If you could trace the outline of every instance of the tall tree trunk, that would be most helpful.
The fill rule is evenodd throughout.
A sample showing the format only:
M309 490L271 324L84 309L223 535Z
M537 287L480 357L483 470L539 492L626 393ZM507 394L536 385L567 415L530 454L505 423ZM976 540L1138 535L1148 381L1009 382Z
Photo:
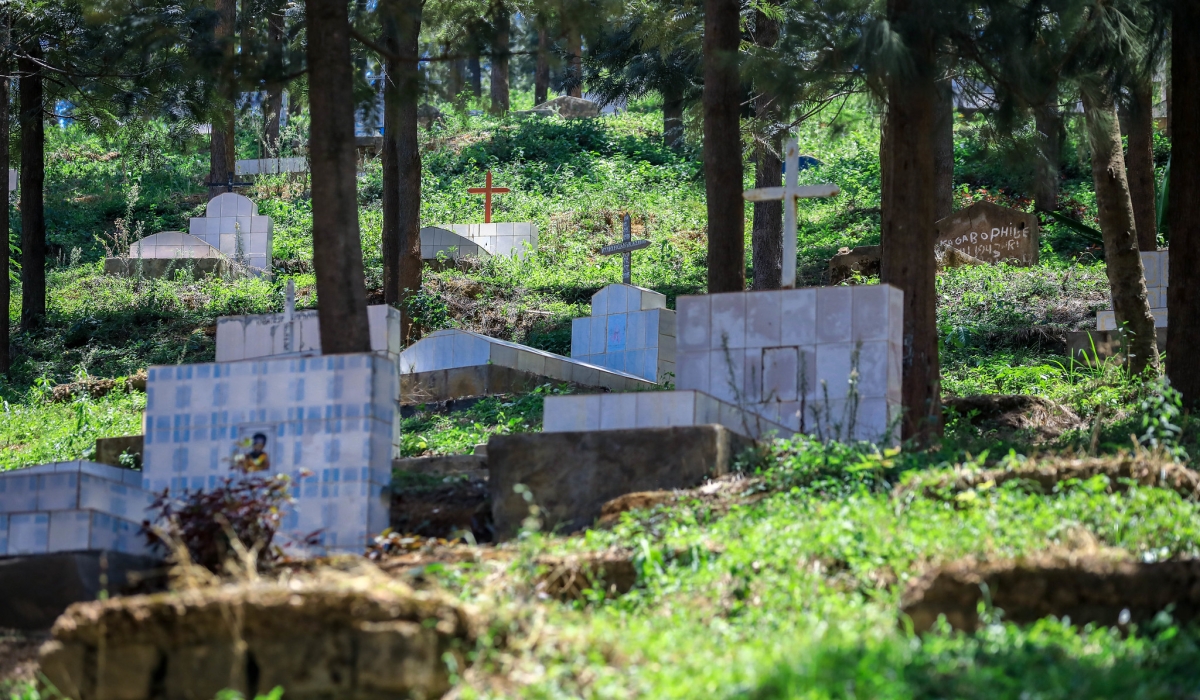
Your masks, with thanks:
M25 331L42 326L46 311L46 254L44 204L43 196L45 171L44 154L44 99L42 70L39 62L42 54L39 42L33 42L26 47L27 56L18 60L20 106L21 148L20 195L22 236L22 308L21 325Z
M780 289L782 281L783 233L783 201L754 202L751 243L752 247L753 290ZM775 131L778 118L778 107L773 94L760 87L755 102L756 115L760 123L767 125L766 143L757 143L755 155L756 168L755 188L776 187L782 185L781 138ZM774 48L779 38L779 22L756 10L754 40L756 45L766 48Z
M266 85L266 98L264 102L264 116L265 120L264 137L264 157L278 157L280 153L280 135L283 94L283 84L277 81L272 81ZM281 8L273 8L268 15L268 41L272 57L272 62L279 61L278 65L282 67L281 54L283 49L284 29L284 19Z
M475 98L480 98L482 95L482 71L479 46L476 39L472 37L472 42L469 50L468 65L468 70L472 93Z
M708 227L708 290L710 294L743 290L745 286L743 171L739 120L740 88L738 53L740 40L739 5L736 0L705 0L703 49L704 71L703 105L704 111L704 162Z
M402 309L402 337L407 341L411 334L411 314L406 302L420 289L422 266L420 247L421 160L418 143L419 69L417 59L422 13L422 0L390 0L383 6L389 11L384 20L385 43L391 51L403 60L388 60L386 69L388 78L385 88L385 135L383 157L383 246L385 303Z
M1195 216L1194 207L1200 200L1200 44L1195 41L1173 41L1171 49L1170 86L1180 86L1179 99L1171 102L1172 152L1171 177L1167 217L1170 236L1168 307L1169 320L1166 352L1168 376L1174 388L1182 393L1185 403L1193 409L1200 408L1200 365L1194 354L1200 346L1200 220ZM1193 2L1175 2L1173 12L1173 37L1194 37L1200 35L1200 4Z
M8 170L10 162L10 126L9 122L10 100L10 84L8 79L11 51L9 44L11 36L10 19L7 14L0 18L0 96L0 165L3 169L5 200L0 207L0 297L0 373L7 375L11 367L10 344L11 265L10 236L10 218L8 184Z
M210 139L210 164L209 183L225 183L235 168L236 148L234 101L236 96L233 62L235 58L236 0L216 0L218 23L213 33L219 42L223 42L223 63L218 73L218 107L212 116ZM208 190L209 200L226 191L226 186L210 184Z
M1117 324L1126 332L1127 368L1132 375L1139 375L1148 368L1157 365L1158 355L1153 318L1148 301L1143 269L1138 251L1134 211L1123 161L1122 144L1117 112L1112 97L1092 97L1085 89L1083 102L1092 157L1092 166L1099 220L1104 241L1106 263Z
M578 29L570 25L567 32L568 68L571 82L571 86L568 90L568 95L574 97L582 97L582 36Z
M953 211L954 174L954 107L952 87L950 79L938 80L934 132L934 151L935 171L934 176L935 198L935 222L950 216Z
M1060 167L1062 146L1065 134L1063 119L1057 105L1057 85L1048 98L1033 109L1039 150L1034 191L1035 206L1038 211L1049 212L1057 210L1057 203L1060 184Z
M684 144L683 97L678 93L663 93L663 133L664 145L678 151Z
M936 306L935 218L936 214L934 136L938 98L935 37L927 21L934 0L888 0L889 22L897 29L912 58L912 71L892 73L887 82L888 110L886 119L887 171L884 181L881 282L896 286L904 292L902 398L903 408L902 437L925 443L941 433L940 384Z
M317 284L321 343L324 354L368 352L370 343L356 191L356 163L353 84L347 4L340 0L306 0L306 15L308 23L307 51L311 124L310 150L311 156L314 264Z
M1148 78L1132 91L1132 102L1129 113L1128 150L1125 161L1137 232L1138 246L1141 251L1154 251L1158 250L1157 237L1155 187L1153 152L1153 103L1152 84Z
M509 85L510 19L509 13L500 0L493 2L492 15L494 27L490 76L491 100L491 112L495 115L502 115L508 112L510 107Z
M537 34L538 39L537 48L535 74L535 93L534 100L535 106L547 102L550 82L549 57L549 33L543 22L539 19Z

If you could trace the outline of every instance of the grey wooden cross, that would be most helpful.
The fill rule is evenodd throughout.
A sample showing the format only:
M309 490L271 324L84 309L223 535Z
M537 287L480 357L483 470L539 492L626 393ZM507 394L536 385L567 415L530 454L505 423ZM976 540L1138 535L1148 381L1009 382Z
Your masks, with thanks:
M746 200L757 202L776 200L782 200L784 205L783 255L782 266L782 288L794 288L796 280L797 236L797 200L803 198L820 198L837 196L841 192L837 185L828 184L809 186L798 186L799 159L798 146L795 139L788 139L785 148L785 185L781 187L771 187L748 190L743 194Z
M623 239L621 243L604 246L601 250L601 255L612 255L619 254L623 255L623 284L631 284L631 255L633 251L645 248L652 243L648 240L631 240L631 216L626 214L623 221Z
M294 280L289 278L287 282L286 290L284 314L284 348L285 352L292 352L296 350L295 345L294 313L295 311L295 291Z

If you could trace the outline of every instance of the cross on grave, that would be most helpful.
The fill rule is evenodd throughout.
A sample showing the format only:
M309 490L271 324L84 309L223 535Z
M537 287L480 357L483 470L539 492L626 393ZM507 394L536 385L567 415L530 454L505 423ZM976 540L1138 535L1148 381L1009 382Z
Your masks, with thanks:
M797 236L797 200L803 198L820 198L837 196L841 192L837 185L828 184L809 186L798 186L799 159L798 146L796 139L788 139L785 148L785 185L781 187L771 187L748 190L744 194L744 199L755 202L762 202L774 200L782 200L784 204L783 254L782 267L782 288L794 288L796 280Z
M289 278L287 282L285 299L284 314L284 352L291 352L295 351L295 334L294 329L295 299L295 289L294 280Z
M626 214L623 221L623 242L605 246L601 250L601 255L612 255L619 254L623 255L623 284L631 284L631 255L633 251L648 247L652 243L648 240L639 240L635 241L631 239L631 216Z
M485 223L491 223L492 205L492 194L510 193L510 188L505 188L493 187L492 173L489 169L486 174L486 183L484 188L468 188L468 194L485 194Z
M229 172L227 182L206 182L205 185L211 188L218 187L226 187L226 192L233 192L233 188L236 186L250 186L254 183L246 182L234 182L234 172Z

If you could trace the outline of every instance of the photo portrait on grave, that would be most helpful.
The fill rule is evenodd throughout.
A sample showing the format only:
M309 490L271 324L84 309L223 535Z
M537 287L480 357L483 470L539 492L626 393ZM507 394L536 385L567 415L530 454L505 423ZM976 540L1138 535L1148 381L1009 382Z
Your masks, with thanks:
M267 435L268 431L256 431L250 436L239 439L235 445L232 463L234 469L244 473L251 473L264 472L270 470L270 461L267 449L268 439Z

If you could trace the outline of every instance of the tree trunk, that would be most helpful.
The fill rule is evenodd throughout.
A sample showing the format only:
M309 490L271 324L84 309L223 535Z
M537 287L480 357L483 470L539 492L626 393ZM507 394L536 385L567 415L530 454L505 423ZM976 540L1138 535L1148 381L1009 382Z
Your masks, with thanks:
M547 101L550 82L549 59L549 34L544 24L539 23L535 73L535 89L534 104L539 105Z
M1146 369L1157 365L1158 355L1153 318L1149 307L1143 269L1138 251L1134 212L1123 162L1122 145L1117 112L1112 97L1095 98L1085 90L1083 101L1092 156L1092 167L1100 226L1103 235L1108 275L1117 324L1126 333L1127 367L1131 375L1141 375Z
M283 83L273 81L267 84L264 105L265 126L264 131L264 152L263 157L278 157L280 153L280 138L281 116L283 97ZM275 8L268 13L268 39L270 50L273 55L283 52L284 20L281 9Z
M0 21L0 54L3 58L3 62L0 66L0 164L4 172L4 181L5 201L0 208L0 261L4 262L0 270L0 373L7 375L11 367L10 344L11 263L10 238L10 216L8 188L8 169L10 161L10 127L9 122L10 84L8 79L10 64L10 33L8 16L4 16Z
M887 84L888 108L885 134L887 172L884 179L881 282L898 287L904 292L902 398L903 408L902 437L926 444L941 433L940 380L936 310L936 264L934 251L936 241L935 138L938 98L935 38L924 17L931 11L930 0L888 0L888 17L911 53L913 70L890 74Z
M347 4L339 0L305 0L308 26L307 49L311 126L310 149L312 192L314 265L317 285L321 343L324 354L369 352L370 344L356 190L356 165L353 82Z
M1173 387L1182 393L1184 401L1191 409L1200 408L1200 364L1193 353L1200 347L1200 220L1195 216L1194 207L1200 200L1200 43L1193 41L1173 41L1171 47L1171 91L1178 84L1180 98L1171 102L1172 150L1171 178L1167 216L1170 239L1168 307L1167 373ZM1200 3L1178 2L1174 5L1172 34L1176 37L1196 37L1200 32Z
M510 15L502 3L497 1L493 5L492 15L494 24L490 77L491 99L491 112L495 115L502 115L508 112L510 107L509 81L510 23Z
M225 183L235 168L236 153L234 101L236 94L233 66L235 51L236 0L216 0L218 23L213 33L218 41L222 42L223 62L218 72L218 89L217 106L212 116L210 139L210 164L209 183ZM224 185L210 184L208 188L208 198L212 199L228 189Z
M663 94L663 133L664 145L675 150L680 149L684 144L683 103L682 97L677 94Z
M45 174L44 151L44 99L42 70L38 62L42 55L40 44L34 42L25 48L29 56L18 59L21 141L20 205L22 232L22 308L21 325L25 331L42 326L46 311L46 247L43 191Z
M582 97L582 37L580 32L573 27L569 27L567 34L568 51L569 57L568 66L571 86L568 90L568 95L574 97Z
M739 117L740 89L738 54L740 40L739 5L736 0L705 0L703 49L704 71L703 105L704 111L704 162L708 227L708 294L743 290L745 286L743 172Z
M411 334L411 313L406 301L420 289L422 266L420 247L421 160L418 144L419 65L416 60L422 16L422 0L392 0L385 6L390 14L384 18L385 43L391 51L406 60L389 60L386 67L388 79L385 85L385 133L383 156L383 246L385 303L401 309L402 337L407 341Z
M934 176L935 198L935 222L952 215L953 209L954 177L954 111L953 94L950 80L940 80L937 85L937 98L934 129L934 150L935 172Z
M1033 109L1039 150L1034 191L1035 206L1038 211L1049 212L1057 210L1060 179L1061 150L1065 134L1063 119L1057 105L1057 85L1045 101Z
M476 98L482 97L482 72L479 45L473 37L468 58L468 71L471 84L472 95Z
M1152 85L1148 79L1133 90L1129 116L1128 147L1125 161L1134 213L1139 251L1157 251L1157 237L1155 183L1153 152L1153 108Z
M783 201L776 200L753 203L752 248L753 290L780 289L782 282L783 233ZM756 164L755 188L776 187L782 185L781 138L775 131L775 124L778 120L778 109L773 95L760 87L755 102L756 115L761 123L767 125L766 143L756 144L755 160ZM755 11L755 45L766 48L774 48L779 38L779 23L760 11Z

